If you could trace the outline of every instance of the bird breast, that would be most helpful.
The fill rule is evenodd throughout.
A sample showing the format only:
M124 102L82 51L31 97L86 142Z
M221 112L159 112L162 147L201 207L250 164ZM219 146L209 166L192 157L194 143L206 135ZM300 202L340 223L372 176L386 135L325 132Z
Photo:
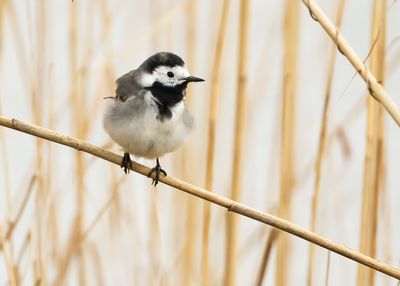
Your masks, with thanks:
M189 134L193 127L193 118L185 107L183 100L169 108L172 114L171 118L160 120L158 116L158 108L150 92L148 92L142 96L134 96L123 102L111 101L104 114L103 123L105 129L112 139L124 148L125 151L136 156L151 159L157 158L175 150L187 141Z

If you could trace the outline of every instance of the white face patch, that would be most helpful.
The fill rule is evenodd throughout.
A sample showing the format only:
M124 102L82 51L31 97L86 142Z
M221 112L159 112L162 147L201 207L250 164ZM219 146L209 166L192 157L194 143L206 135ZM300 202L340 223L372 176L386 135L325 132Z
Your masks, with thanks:
M172 67L166 66L159 66L154 70L152 74L143 74L141 80L142 86L148 87L152 85L156 80L166 86L175 86L179 84L183 83L184 79L190 75L185 66L176 66Z
M143 87L151 87L156 80L155 76L152 74L147 73L143 73L140 79L140 82Z

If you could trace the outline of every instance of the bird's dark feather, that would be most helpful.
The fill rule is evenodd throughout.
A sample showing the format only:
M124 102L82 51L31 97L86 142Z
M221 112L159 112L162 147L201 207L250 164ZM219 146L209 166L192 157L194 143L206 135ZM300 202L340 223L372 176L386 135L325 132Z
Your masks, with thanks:
M183 60L178 56L175 54L168 52L160 52L145 60L139 68L146 72L151 73L159 66L167 66L171 67L178 66L184 66L185 64Z
M155 82L151 87L147 88L152 94L156 98L156 102L158 109L159 113L157 118L162 121L165 119L170 119L172 116L170 109L172 107L184 99L186 91L187 83L185 83L172 87L164 86L159 82Z
M139 94L143 87L140 85L138 79L137 81L138 74L137 70L133 70L128 73L125 74L117 79L116 84L116 94L115 96L117 101L121 101L122 102L126 101L129 97L134 96Z

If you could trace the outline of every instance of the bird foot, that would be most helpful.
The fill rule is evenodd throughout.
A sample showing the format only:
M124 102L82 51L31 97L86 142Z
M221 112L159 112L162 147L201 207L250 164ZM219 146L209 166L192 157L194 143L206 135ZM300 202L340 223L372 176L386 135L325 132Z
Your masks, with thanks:
M124 173L127 174L128 174L130 170L132 167L132 161L131 161L129 153L124 153L124 154L121 164L120 163L121 168L125 169L124 170Z
M159 161L157 158L156 162L157 162L155 167L151 169L149 173L148 172L148 177L151 177L154 172L155 174L155 178L153 178L152 185L156 186L158 184L160 176L160 173L164 175L164 176L168 176L167 175L166 171L162 169L159 163Z

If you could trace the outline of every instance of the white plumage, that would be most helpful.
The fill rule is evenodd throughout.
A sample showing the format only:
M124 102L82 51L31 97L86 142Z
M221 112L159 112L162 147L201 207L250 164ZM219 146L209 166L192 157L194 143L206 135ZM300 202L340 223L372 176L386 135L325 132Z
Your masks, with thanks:
M143 157L149 159L154 159L162 156L167 153L175 151L179 147L187 141L189 134L193 127L193 118L186 108L183 101L179 102L175 106L171 108L172 118L161 121L157 119L158 109L156 104L149 91L144 96L143 104L146 106L143 112L138 116L137 112L137 107L132 97L124 102L120 102L112 100L108 103L107 109L104 116L104 128L113 140L123 147L125 151L138 157ZM116 112L122 114L126 110L132 110L125 116L115 116Z

